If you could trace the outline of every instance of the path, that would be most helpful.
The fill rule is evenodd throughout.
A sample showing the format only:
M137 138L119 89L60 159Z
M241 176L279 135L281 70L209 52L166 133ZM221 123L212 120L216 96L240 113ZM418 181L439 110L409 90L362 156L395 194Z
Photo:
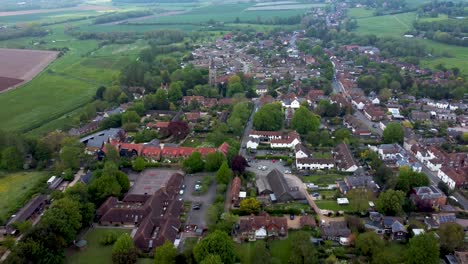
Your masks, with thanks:
M404 26L407 28L405 29L410 29L409 25L400 20L396 15L393 15L393 18L398 22Z

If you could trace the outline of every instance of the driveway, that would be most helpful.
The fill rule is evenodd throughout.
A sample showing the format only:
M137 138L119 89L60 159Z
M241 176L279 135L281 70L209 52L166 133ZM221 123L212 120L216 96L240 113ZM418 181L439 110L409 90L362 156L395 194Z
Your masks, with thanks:
M203 204L199 210L193 210L191 205L190 211L188 212L186 224L191 225L196 225L203 228L206 227L206 213L209 206L214 203L215 198L216 194L216 185L214 180L207 193L198 196L191 194L194 192L196 183L198 181L202 181L206 174L197 175L187 176L184 177L184 183L186 187L184 193L181 197L183 198L184 202L191 202L192 204L197 203Z

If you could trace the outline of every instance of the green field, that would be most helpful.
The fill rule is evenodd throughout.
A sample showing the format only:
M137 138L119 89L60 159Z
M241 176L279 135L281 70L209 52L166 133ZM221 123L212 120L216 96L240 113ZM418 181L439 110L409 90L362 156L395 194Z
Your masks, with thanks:
M71 264L88 264L92 263L107 264L112 264L112 245L107 246L101 245L99 242L101 237L102 237L108 232L115 232L119 234L130 233L132 229L110 228L97 228L89 230L84 238L87 242L87 248L81 251L78 251L74 249L68 249L66 252L66 263Z
M416 12L411 12L392 15L380 16L372 16L373 10L366 10L362 8L353 8L348 12L348 16L357 18L358 26L355 32L361 34L373 34L379 37L387 37L404 38L404 33L412 28L413 23L416 19ZM421 60L421 66L424 67L434 68L437 64L442 64L449 68L458 67L465 75L468 74L468 48L436 42L428 39L423 39L415 38L411 40L422 43L427 47L428 51L433 57L426 57ZM436 18L422 18L423 21L430 21L447 19L445 15L441 15Z
M295 231L288 231L288 238L283 240L274 240L269 243L271 256L278 261L274 263L289 263L291 252L292 245L291 236L294 236ZM255 254L255 242L248 242L250 243L236 244L236 254L240 259L242 264L255 264L251 261L252 259L252 255Z
M46 182L47 178L47 173L41 172L27 172L11 173L9 174L0 172L0 223L6 221L9 217L12 214L26 203L34 193L38 191L41 184Z
M404 13L392 15L380 16L368 16L357 19L358 25L356 32L362 34L373 34L380 37L389 36L401 36L408 30L412 29L412 24L416 17L416 13L412 12Z

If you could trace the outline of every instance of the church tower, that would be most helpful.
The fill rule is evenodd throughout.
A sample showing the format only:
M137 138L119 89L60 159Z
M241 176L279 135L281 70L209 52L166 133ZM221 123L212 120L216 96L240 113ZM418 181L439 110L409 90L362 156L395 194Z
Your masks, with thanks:
M209 85L214 86L212 87L216 86L216 74L217 76L216 68L213 57L210 57L209 66Z

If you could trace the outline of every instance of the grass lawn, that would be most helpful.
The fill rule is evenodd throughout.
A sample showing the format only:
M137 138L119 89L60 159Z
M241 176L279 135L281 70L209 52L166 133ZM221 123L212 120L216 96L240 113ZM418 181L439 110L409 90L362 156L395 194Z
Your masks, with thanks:
M270 209L293 209L304 210L304 212L309 213L313 212L312 211L312 209L309 204L305 204L294 202L295 203L277 204L273 204L267 208Z
M105 234L110 231L116 232L120 234L126 233L130 233L132 231L129 229L113 228L98 228L88 231L84 239L88 242L86 250L78 251L74 249L66 249L66 263L71 264L107 264L112 264L112 245L104 246L99 243L100 238ZM143 263L148 263L146 262L140 262Z
M283 240L274 240L269 242L271 257L277 259L279 263L288 263L290 258L292 245L291 242L291 236L294 236L295 231L289 231L288 238ZM250 243L236 244L235 249L236 254L239 258L242 264L255 264L251 261L253 253L255 255L255 242L248 242Z
M8 219L11 215L28 201L33 194L37 193L46 181L48 176L46 172L23 172L11 173L9 174L0 172L0 224Z
M325 174L323 175L315 175L302 177L303 182L308 183L313 183L316 185L324 186L331 184L335 184L337 180L342 179L344 179L345 175L333 174Z
M407 31L411 29L413 21L416 19L416 12L407 12L409 13L404 13L392 15L379 16L363 17L357 19L358 25L356 32L362 34L373 34L379 37L390 36L396 37L401 36Z
M317 206L321 209L325 210L340 211L353 211L353 207L351 204L351 200L349 205L338 205L336 200L330 200L326 199L328 200L316 200L315 202Z
M347 15L350 17L357 18L361 18L370 17L374 16L374 9L358 8L351 8L350 10L349 8Z

